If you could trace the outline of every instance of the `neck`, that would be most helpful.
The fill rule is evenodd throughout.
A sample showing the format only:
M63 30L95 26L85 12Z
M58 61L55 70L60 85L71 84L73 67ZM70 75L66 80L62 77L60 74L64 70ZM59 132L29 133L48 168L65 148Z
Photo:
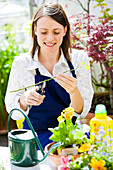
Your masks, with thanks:
M57 63L60 57L61 53L59 49L57 50L59 51L57 51L53 53L54 52L50 53L46 53L41 50L39 51L38 56L40 62L46 62L47 64L47 62L51 63L55 63L53 64Z
M53 70L54 66L58 61L61 53L59 49L56 53L54 52L55 53L51 52L53 53L47 53L43 52L40 50L38 54L38 57L39 61L48 71L49 73L50 71L51 75L53 74Z

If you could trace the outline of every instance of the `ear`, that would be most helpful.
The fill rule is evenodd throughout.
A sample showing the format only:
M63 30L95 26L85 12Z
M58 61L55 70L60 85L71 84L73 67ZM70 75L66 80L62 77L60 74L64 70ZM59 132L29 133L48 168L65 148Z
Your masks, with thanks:
M65 26L64 31L64 37L66 34L67 30L67 26Z
M35 24L34 25L34 30L36 36L37 34L37 28Z

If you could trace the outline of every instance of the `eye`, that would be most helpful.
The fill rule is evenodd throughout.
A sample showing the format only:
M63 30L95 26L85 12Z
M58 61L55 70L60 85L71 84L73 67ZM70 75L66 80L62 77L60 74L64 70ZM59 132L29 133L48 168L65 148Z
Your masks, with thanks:
M54 32L54 34L60 34L60 32Z
M41 34L47 34L47 32L41 32Z

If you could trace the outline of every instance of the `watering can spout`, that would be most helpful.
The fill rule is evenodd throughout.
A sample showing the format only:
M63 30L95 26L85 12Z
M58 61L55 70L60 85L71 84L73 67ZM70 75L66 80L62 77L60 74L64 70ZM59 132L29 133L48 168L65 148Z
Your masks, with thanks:
M51 147L47 153L45 154L41 160L36 159L37 163L41 162L46 159L49 154L50 154L53 149L59 146L61 146L61 142L58 142L53 145Z
M45 153L42 146L32 125L28 117L19 109L16 108L11 110L8 119L8 134L10 150L10 160L12 164L23 167L28 167L33 166L44 160L50 153L54 148L60 146L61 144L60 142L56 143L53 145L51 147L48 152L48 153L45 154ZM18 130L20 129L11 131L10 128L10 119L14 111L17 111L21 112L24 116L27 122L30 129L31 130L24 129ZM38 146L43 156L43 158L39 160L38 161L37 154L37 146ZM32 134L28 135L28 137L27 139L25 138L27 133L29 134L29 131ZM24 138L21 138L23 134ZM31 137L32 135L33 137L33 138Z

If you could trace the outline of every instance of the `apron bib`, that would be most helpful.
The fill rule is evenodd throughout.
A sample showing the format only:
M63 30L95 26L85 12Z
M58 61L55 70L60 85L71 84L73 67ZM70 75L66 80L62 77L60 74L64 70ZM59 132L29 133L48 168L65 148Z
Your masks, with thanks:
M54 128L58 126L58 122L57 119L59 115L60 115L62 110L68 107L69 107L70 101L70 97L69 95L64 88L63 88L53 79L47 82L46 81L46 86L44 89L46 98L45 96L43 103L38 106L32 106L32 107L29 112L28 116L35 131L36 132L41 143L43 148L49 143L54 141L49 140L49 138L52 134L53 133L49 131L48 128ZM35 84L46 79L51 78L46 76L41 75L37 67L36 71L35 80ZM23 129L29 129L26 120L23 123ZM68 63L70 70L74 68L71 62L68 62ZM76 78L75 71L72 71L72 75Z

